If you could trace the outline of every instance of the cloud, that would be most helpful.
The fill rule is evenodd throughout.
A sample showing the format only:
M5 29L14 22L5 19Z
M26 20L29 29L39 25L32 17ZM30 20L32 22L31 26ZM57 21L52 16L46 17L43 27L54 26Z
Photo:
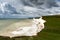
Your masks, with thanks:
M19 1L15 0L0 0L0 17L3 18L22 18L26 17L24 18L31 17L37 17L51 15L56 15L60 14L60 2L55 0L17 0Z

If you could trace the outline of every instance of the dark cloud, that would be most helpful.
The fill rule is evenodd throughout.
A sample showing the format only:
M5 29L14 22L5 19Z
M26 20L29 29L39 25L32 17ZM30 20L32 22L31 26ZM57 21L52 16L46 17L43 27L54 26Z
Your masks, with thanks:
M29 17L34 17L43 16L52 15L59 14L60 12L60 4L59 6L60 2L59 4L58 1L54 0L17 0L19 1L15 0L0 0L0 17L13 18L17 18L26 17L24 18ZM1 16L1 14L2 14L2 15Z

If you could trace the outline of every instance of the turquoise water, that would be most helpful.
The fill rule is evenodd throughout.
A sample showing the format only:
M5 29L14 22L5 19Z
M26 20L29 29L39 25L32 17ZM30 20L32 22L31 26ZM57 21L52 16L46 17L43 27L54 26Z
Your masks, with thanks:
M22 25L22 26L26 24L27 25L26 23L30 22L31 19L0 19L0 31L8 27L10 27L12 26L13 27L15 26L16 23L18 25L19 24L19 25ZM12 26L13 24L14 26ZM22 23L22 24L21 24ZM11 25L11 26L10 26Z

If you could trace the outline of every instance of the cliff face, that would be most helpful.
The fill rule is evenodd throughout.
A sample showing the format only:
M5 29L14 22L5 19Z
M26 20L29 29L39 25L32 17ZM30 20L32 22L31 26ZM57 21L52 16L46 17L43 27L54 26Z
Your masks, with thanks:
M35 17L44 16L51 15L55 15L60 14L60 6L57 0L17 0L19 1L15 0L0 0L0 17L2 18L6 17L4 18L22 18Z

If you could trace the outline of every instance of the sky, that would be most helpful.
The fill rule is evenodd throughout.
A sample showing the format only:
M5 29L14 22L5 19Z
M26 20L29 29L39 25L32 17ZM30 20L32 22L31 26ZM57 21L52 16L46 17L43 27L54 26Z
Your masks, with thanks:
M38 0L38 2L36 1L32 2L34 1L31 2L30 0L0 0L0 18L20 18L24 17L22 18L26 17L24 18L29 17L33 17L44 16L51 15L55 15L60 13L60 1L59 3L60 0L57 0L56 2L53 0L39 0L41 1Z

